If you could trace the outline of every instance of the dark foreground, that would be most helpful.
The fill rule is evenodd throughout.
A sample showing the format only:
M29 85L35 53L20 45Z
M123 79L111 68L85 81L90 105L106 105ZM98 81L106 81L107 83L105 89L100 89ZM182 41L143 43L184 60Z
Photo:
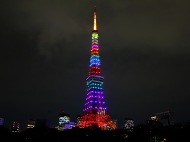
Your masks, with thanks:
M189 141L190 129L190 125L185 126L179 125L170 126L164 127L159 127L140 125L136 127L135 127L133 131L134 132L131 132L121 129L116 130L112 131L103 131L99 129L94 129L86 128L84 129L74 128L70 130L58 131L57 129L51 128L37 128L27 129L23 130L18 133L14 133L9 131L9 130L2 126L0 126L0 142L11 142L15 141L22 142L46 142L44 141L53 142L82 142L86 141L93 142L182 142Z

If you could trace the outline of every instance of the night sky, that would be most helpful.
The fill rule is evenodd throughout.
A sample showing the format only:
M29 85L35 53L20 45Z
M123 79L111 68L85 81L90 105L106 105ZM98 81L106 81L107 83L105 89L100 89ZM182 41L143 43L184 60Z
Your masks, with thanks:
M99 0L95 1L89 0L11 0L1 0L0 5L0 70L0 117L4 117L5 125L10 126L14 120L19 121L22 127L26 127L27 119L48 118L53 126L58 124L59 111L64 111L71 114L71 121L76 121L76 116L82 113L83 106L85 102L86 92L86 79L88 75L91 43L91 35L93 23L93 15L94 5L97 5L97 18L99 33L99 40L102 75L105 77L104 86L105 97L109 112L113 119L117 119L120 126L126 116L134 119L136 125L144 122L156 113L170 110L174 112L174 118L175 122L190 121L190 30L190 17L189 0Z

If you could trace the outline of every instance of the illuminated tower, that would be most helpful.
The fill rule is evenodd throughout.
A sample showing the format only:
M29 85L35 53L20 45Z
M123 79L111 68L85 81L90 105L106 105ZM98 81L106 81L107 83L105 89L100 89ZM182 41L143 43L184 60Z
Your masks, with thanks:
M99 50L98 39L98 30L96 20L96 9L95 7L94 14L94 23L92 33L92 42L91 51L90 64L89 75L86 80L87 88L86 101L84 105L83 113L78 120L77 126L81 128L97 126L103 130L110 129L116 129L116 125L108 113L105 101L103 89L103 83L104 78L101 74L100 67L101 63L100 62Z

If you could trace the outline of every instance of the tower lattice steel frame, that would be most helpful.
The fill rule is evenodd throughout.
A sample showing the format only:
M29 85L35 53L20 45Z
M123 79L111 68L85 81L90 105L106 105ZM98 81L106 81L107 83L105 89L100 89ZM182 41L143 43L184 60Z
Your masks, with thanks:
M94 15L94 23L92 33L92 44L91 51L90 64L89 75L86 80L87 82L87 88L86 101L84 105L83 113L78 120L77 126L81 128L96 126L97 126L103 130L112 129L116 129L117 127L116 125L108 113L103 92L103 83L104 77L101 75L100 66L101 65L99 53L98 34L98 30L96 20L96 8L95 6Z

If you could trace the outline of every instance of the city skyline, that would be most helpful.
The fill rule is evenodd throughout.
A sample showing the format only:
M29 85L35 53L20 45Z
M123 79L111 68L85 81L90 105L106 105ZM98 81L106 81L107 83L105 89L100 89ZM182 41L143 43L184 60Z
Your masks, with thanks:
M106 101L110 113L113 118L118 120L121 125L125 117L129 117L134 119L135 124L142 123L151 116L158 112L169 110L174 111L174 116L176 121L188 121L190 118L190 99L189 95L190 91L189 87L190 57L189 26L190 22L189 17L190 12L188 8L189 1L174 1L170 0L166 1L143 1L138 0L120 1L82 1L78 2L74 1L64 1L56 0L53 2L49 0L33 1L11 1L7 0L2 2L0 11L1 19L1 26L0 33L1 41L0 45L2 49L0 53L1 60L1 82L0 117L4 117L6 125L11 125L13 121L25 122L29 119L47 118L51 120L53 124L58 124L58 118L59 112L63 110L71 115L71 120L75 122L77 114L81 114L86 94L86 85L85 80L88 75L89 59L89 50L91 47L92 9L96 3L98 14L98 22L101 52L102 72L105 78L104 88Z

